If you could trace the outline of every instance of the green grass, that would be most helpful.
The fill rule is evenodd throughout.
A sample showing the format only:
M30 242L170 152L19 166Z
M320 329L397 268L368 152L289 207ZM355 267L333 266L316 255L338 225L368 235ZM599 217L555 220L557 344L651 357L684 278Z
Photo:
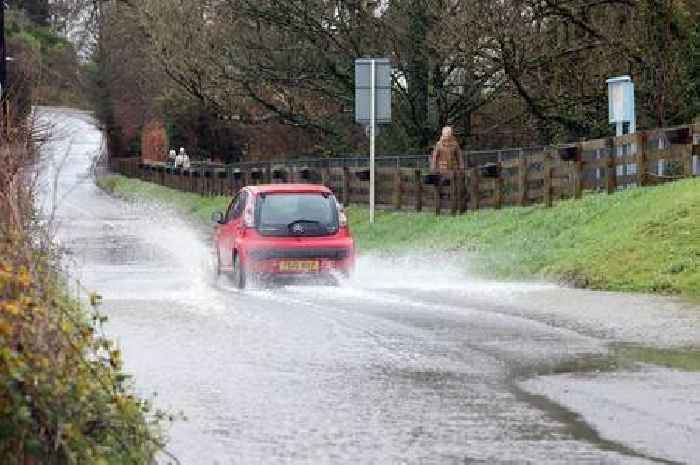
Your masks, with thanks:
M201 221L210 222L212 213L218 211L225 211L231 198L224 196L206 197L196 194L182 192L155 184L117 175L98 178L97 185L106 191L128 200L146 200L164 203L176 209Z
M404 249L463 250L478 252L478 268L499 276L538 276L565 279L586 287L626 291L638 291L700 296L700 180L687 180L654 188L636 189L612 195L590 195L579 201L564 201L549 209L541 207L511 208L500 211L484 211L463 216L435 218L432 214L379 212L375 226L368 226L366 209L351 209L352 224L362 250L400 250Z
M700 352L695 350L671 349L661 349L649 347L623 347L614 352L616 357L623 361L636 361L686 371L700 371Z
M472 252L475 258L471 261L476 271L486 275L505 278L543 278L560 280L595 289L673 294L700 298L700 180L694 179L643 189L634 189L612 195L589 195L578 201L564 201L549 209L541 207L510 208L499 211L482 211L454 217L446 216L436 217L430 213L378 211L375 225L369 226L367 207L353 206L348 209L349 218L360 252L398 253L419 250ZM225 209L228 198L206 198L120 177L109 177L99 181L106 189L122 195L147 197L171 203L181 210L208 221L212 211Z

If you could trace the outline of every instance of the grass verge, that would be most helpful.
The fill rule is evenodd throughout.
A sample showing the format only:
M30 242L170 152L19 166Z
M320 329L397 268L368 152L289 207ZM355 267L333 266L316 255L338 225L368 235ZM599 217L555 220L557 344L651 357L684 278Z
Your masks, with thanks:
M541 207L510 208L499 211L485 211L453 217L447 216L436 217L430 213L378 211L375 225L368 226L368 215L365 207L349 207L348 214L359 250L392 253L419 250L426 251L461 251L474 253L474 271L485 275L504 278L536 277L564 281L583 287L620 291L645 292L700 297L700 179L692 179L650 188L629 190L612 195L589 195L578 201L563 201L549 209ZM97 183L107 191L130 198L144 197L166 202L185 212L207 222L213 211L224 209L229 199L225 197L206 198L119 176L107 176Z
M161 186L156 184L133 179L118 175L111 175L98 178L97 185L107 192L128 200L148 200L158 202L174 208L201 221L210 222L212 212L225 211L231 199L225 196L205 197L197 194L187 193Z
M622 360L630 360L685 371L692 371L696 372L700 371L700 351L688 349L662 349L650 347L624 347L615 351L615 355Z

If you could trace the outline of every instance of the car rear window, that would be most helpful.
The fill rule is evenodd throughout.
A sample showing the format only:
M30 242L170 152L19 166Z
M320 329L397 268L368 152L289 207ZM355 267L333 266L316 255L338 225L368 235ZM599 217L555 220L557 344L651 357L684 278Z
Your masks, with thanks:
M338 216L335 199L332 195L317 193L276 193L259 196L256 206L256 225L260 233L265 235L288 236L315 236L333 234L338 231Z

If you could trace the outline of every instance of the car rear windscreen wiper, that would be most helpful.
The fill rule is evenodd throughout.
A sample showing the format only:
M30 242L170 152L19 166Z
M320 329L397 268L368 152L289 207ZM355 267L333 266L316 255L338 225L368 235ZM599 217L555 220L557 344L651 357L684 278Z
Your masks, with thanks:
M293 221L286 226L289 228L293 227L296 224L303 223L307 223L321 225L323 224L320 221L303 219L300 219Z

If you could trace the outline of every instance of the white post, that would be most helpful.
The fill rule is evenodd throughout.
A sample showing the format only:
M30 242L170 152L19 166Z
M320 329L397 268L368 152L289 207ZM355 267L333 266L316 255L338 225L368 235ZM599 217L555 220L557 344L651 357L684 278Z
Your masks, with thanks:
M370 182L369 190L370 216L370 224L374 224L375 208L375 101L376 84L375 61L373 58L371 61L370 86L371 87L370 94Z

